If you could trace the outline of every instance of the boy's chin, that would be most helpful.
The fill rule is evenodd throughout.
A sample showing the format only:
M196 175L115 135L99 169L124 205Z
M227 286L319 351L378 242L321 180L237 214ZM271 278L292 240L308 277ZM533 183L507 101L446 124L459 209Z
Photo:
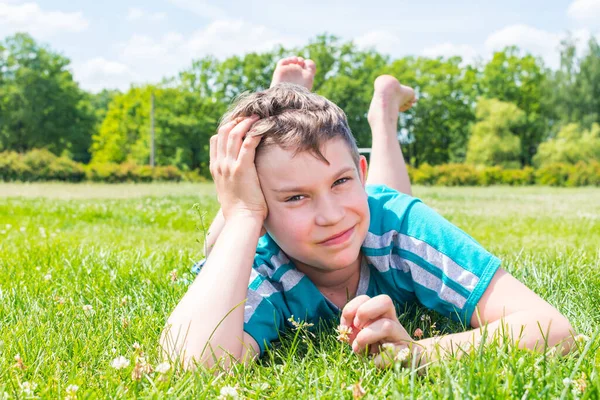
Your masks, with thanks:
M351 249L349 248L335 254L329 255L323 259L320 260L320 263L323 269L330 270L328 271L342 269L351 266L358 258L360 253L360 249Z

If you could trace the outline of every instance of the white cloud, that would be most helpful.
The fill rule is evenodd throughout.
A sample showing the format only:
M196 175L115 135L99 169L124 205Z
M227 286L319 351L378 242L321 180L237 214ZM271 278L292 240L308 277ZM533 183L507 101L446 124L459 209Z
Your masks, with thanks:
M558 67L560 59L558 48L563 35L542 30L526 25L520 24L508 26L491 34L485 42L485 48L489 53L500 50L508 46L514 45L537 56L541 56L550 67L554 68Z
M472 46L464 44L455 44L448 42L440 44L434 46L428 47L422 50L421 55L433 58L437 57L441 57L448 58L454 56L460 56L462 59L464 64L469 64L478 56L478 52Z
M173 76L183 69L190 66L192 60L211 55L221 59L233 55L240 55L254 51L269 51L278 44L286 46L294 46L304 43L303 40L277 32L262 25L253 24L239 19L215 20L204 28L185 35L173 32L168 33L158 38L137 34L131 36L129 40L118 45L119 56L118 60L129 67L129 71L137 71L140 75L136 82L146 81L157 82L166 77Z
M515 45L521 49L534 55L539 56L544 60L546 65L554 69L560 67L560 42L566 38L568 34L563 32L559 33L549 32L525 25L512 25L504 28L491 34L485 42L485 47L489 54L495 51L501 50L507 46ZM587 51L587 44L593 33L587 29L578 29L570 33L571 37L575 40L577 56L580 57ZM595 36L600 39L600 35Z
M163 21L166 17L166 13L160 12L148 12L140 8L134 7L129 7L126 19L129 21L134 21L145 20L153 22Z
M168 33L156 40L148 36L140 35L133 35L130 40L120 45L122 59L132 61L144 61L151 60L157 63L171 62L173 59L187 63L193 58L198 58L208 55L212 55L221 58L237 54L242 54L253 51L264 51L272 49L276 44L291 45L299 44L300 41L292 37L281 34L262 25L258 25L239 20L218 20L211 23L203 29L198 30L185 37L178 33Z
M89 21L83 16L82 12L72 12L48 11L42 10L37 3L11 4L4 2L0 2L0 34L9 34L20 31L25 31L33 35L50 35L62 32L80 32L86 30L89 25Z
M598 22L600 19L600 0L575 0L569 5L567 13L569 17L580 21L591 22Z
M373 48L382 53L390 55L397 55L402 53L402 42L399 36L395 33L384 30L375 30L366 33L354 39L354 43L360 48Z
M127 65L114 61L107 60L101 57L97 57L89 60L83 63L73 65L73 70L75 78L81 85L84 88L93 92L98 92L105 88L116 88L121 90L125 90L130 86L131 82L140 80L141 77L130 69Z
M220 19L226 17L227 14L223 8L209 4L204 0L169 0L170 3L184 10L190 11L195 14L205 18L212 19Z

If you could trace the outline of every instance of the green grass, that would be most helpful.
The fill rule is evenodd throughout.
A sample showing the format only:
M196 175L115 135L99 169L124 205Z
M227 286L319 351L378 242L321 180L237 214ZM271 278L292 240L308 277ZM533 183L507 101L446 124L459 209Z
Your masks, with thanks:
M408 369L377 370L369 360L354 356L347 346L337 342L331 332L321 332L315 340L304 329L293 331L255 366L236 368L231 375L169 370L164 376L154 371L138 380L132 380L133 359L142 350L151 365L159 364L157 342L167 317L186 290L191 264L202 255L201 220L192 207L199 202L208 223L218 209L211 184L95 185L39 184L0 184L0 397L25 398L24 381L37 385L33 395L44 398L65 398L68 385L78 385L77 397L127 397L216 398L224 386L236 387L240 398L353 398L348 387L360 381L367 398L402 397L431 398L573 398L573 385L565 385L565 377L588 385L579 397L594 399L600 397L600 337L600 189L588 188L572 189L532 188L415 188L415 194L504 260L503 266L565 314L577 331L593 338L567 357L548 356L504 346L486 346L458 359L449 359L432 366L424 377ZM431 321L420 310L400 317L410 332L420 326L427 335L454 330L456 326L431 313ZM120 355L130 359L131 365L121 371L111 367L111 361ZM20 354L24 369L15 366L15 355Z

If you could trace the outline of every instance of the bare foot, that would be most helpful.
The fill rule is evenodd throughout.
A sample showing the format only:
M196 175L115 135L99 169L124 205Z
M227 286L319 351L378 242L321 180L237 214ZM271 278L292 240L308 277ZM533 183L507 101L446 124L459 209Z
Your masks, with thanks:
M312 90L313 82L316 71L316 65L312 60L294 56L292 57L285 58L279 61L274 72L272 80L271 87L279 83L285 82L297 84L305 87L310 90Z
M383 123L387 130L392 129L395 133L397 128L398 112L404 112L411 108L416 101L414 90L411 88L400 84L397 79L389 75L381 75L374 82L375 91L371 102L368 114L368 120L372 128ZM376 130L372 129L374 134Z

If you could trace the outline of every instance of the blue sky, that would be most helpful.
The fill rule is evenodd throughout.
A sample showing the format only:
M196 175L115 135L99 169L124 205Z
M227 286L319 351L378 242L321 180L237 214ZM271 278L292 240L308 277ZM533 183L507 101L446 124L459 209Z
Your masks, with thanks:
M461 55L468 61L479 57L486 59L495 50L514 44L544 58L548 65L556 66L558 62L557 46L568 31L583 43L592 35L600 36L600 0L535 0L473 1L469 0L373 1L316 1L290 2L267 0L240 1L148 0L144 1L0 0L0 38L19 31L25 31L71 59L73 74L85 89L96 91L106 88L126 89L131 83L155 82L166 76L171 76L190 65L191 60L210 54L221 57L253 51L267 50L278 43L290 46L303 44L320 33L328 32L356 42L359 46L371 46L394 56L414 55L437 56Z

